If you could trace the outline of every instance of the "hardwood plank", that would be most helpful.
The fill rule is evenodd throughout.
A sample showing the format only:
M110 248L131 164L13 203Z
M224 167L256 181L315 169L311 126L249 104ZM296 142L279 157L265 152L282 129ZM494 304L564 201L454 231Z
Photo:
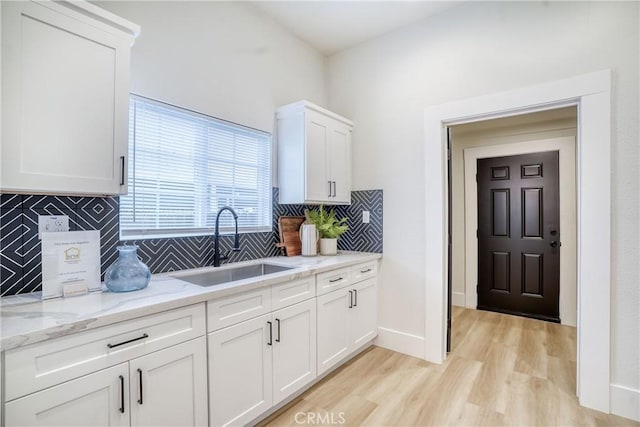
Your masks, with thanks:
M341 412L346 420L342 425L387 426L439 426L450 425L483 426L604 426L640 427L640 423L580 407L575 392L575 328L509 315L460 308L454 308L453 329L453 350L441 366L375 346L351 360L307 391L296 401L260 425L279 426L299 426L295 415L316 417L314 425L328 425L328 420L338 421ZM305 417L304 424L311 425Z
M547 342L547 355L557 357L576 362L577 347L576 336L576 328L548 322L546 326Z
M449 357L448 363L447 367L439 379L430 388L431 391L423 404L418 416L417 425L447 425L455 422L461 415L468 396L481 367L481 362L474 360L470 360L454 355Z
M517 354L514 349L500 344L494 344L491 348L484 363L482 365L480 372L475 381L468 399L469 402L479 405L492 411L504 414L509 396L509 384L510 376L513 371L516 362Z
M524 327L521 331L520 345L518 347L518 355L515 366L515 371L521 373L534 376L545 379L547 378L547 367L546 334L544 328L528 328Z
M504 415L487 409L481 406L475 405L471 403L466 403L460 418L456 421L455 425L462 426L480 426L497 427L505 425Z
M548 364L548 369L547 376L548 380L554 384L558 389L570 395L576 395L576 362L574 361L562 359L557 357L550 356L547 358Z

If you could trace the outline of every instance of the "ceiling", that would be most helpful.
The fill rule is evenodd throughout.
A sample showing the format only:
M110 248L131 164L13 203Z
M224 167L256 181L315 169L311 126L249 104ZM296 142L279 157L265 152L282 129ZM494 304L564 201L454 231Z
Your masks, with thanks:
M424 19L445 9L450 8L460 3L459 1L356 1L352 0L334 1L256 1L250 2L258 9L272 18L291 32L317 49L324 54L329 55L389 32L401 27Z

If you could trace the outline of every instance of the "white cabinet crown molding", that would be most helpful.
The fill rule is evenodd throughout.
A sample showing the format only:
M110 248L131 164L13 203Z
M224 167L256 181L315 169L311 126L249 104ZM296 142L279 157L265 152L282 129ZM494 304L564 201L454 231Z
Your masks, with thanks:
M307 109L315 111L345 124L350 127L355 126L353 121L324 108L318 105L305 100L302 100L297 102L292 103L279 107L277 111L277 118L285 117L291 114L299 113L305 109Z
M131 45L133 45L134 41L139 35L141 30L140 26L88 2L84 0L60 0L56 1L40 0L34 0L34 2L62 13L69 15L80 14L99 22L93 25L98 25L104 29L110 28L114 29L130 38Z

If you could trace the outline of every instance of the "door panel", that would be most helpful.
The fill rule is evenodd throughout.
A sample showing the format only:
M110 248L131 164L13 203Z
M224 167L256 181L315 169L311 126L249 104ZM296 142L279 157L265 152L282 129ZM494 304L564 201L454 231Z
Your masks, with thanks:
M332 202L349 204L351 200L351 178L350 174L351 170L351 154L350 145L351 131L346 127L341 127L337 126L331 129L330 146L329 150L330 156L330 178L334 186L331 200Z
M353 288L353 306L350 310L349 315L349 342L353 349L360 347L377 336L377 286L376 277L356 284Z
M210 422L212 426L244 425L268 409L272 406L272 358L273 330L268 326L271 322L271 313L244 322L209 334L208 340L209 376Z
M131 389L132 425L140 427L146 426L151 427L169 426L184 427L207 426L208 422L206 338L200 337L193 340L152 353L130 361Z
M560 241L559 217L559 158L558 151L478 160L478 308L522 315L559 322L559 271L560 247L554 243Z
M306 129L306 142L305 146L306 150L305 163L307 181L305 188L305 199L315 201L325 201L330 200L331 189L328 166L328 140L330 136L330 128L326 117L316 113L309 111L306 115L305 125Z
M316 302L313 298L300 303L280 310L273 313L274 323L273 369L273 405L276 405L316 378Z
M530 238L542 238L542 221L543 217L542 208L543 204L542 195L543 188L522 188L522 223L523 237Z
M510 292L510 253L504 252L492 252L492 274L491 289L501 291Z
M510 236L510 193L509 189L491 189L492 205L492 236Z
M7 403L5 409L5 421L7 426L52 427L66 426L71 427L95 426L100 427L124 427L129 425L129 371L127 362L117 365L26 396Z
M348 354L349 344L348 326L349 306L349 295L347 289L340 289L318 297L317 301L317 374L321 375L335 365Z

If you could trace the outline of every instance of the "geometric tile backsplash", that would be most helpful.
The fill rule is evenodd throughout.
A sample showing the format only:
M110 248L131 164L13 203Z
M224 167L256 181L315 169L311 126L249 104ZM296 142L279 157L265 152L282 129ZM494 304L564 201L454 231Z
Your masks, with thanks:
M121 244L138 244L138 254L154 273L164 272L213 265L213 239L211 235L194 237L153 239L119 242L119 198L20 195L0 194L0 296L41 291L41 249L37 224L39 215L69 215L70 230L100 230L101 240L101 273L117 259L117 246ZM382 190L352 191L352 204L348 206L336 206L337 217L348 217L349 230L339 239L339 249L382 253ZM280 215L303 215L304 205L279 205L278 200L278 188L273 188L273 232L241 234L241 252L233 252L228 263L278 255L279 251L274 245L278 241L277 220ZM221 247L224 254L233 244L231 236L221 236ZM363 225L361 218L363 209L371 211L371 222Z

